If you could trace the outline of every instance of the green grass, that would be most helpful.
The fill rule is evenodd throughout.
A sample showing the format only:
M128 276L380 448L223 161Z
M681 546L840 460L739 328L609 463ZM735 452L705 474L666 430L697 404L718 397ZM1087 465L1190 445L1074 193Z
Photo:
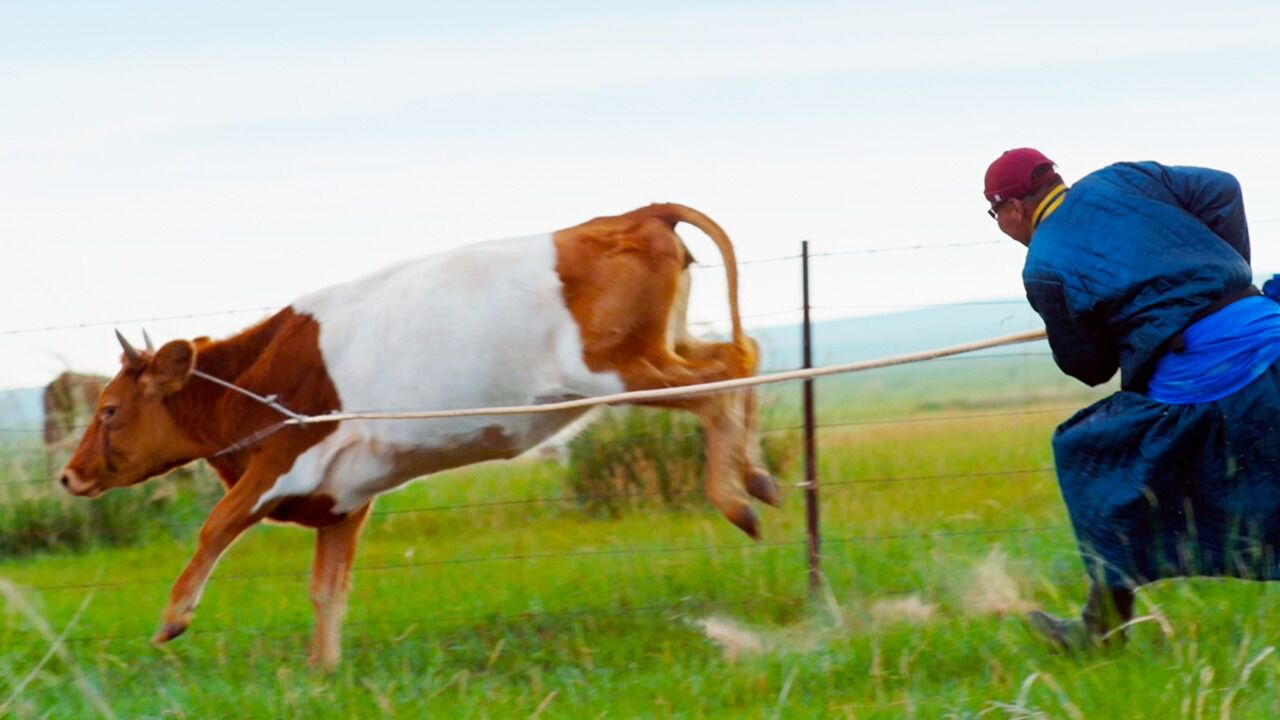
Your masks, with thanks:
M16 558L0 562L0 576L20 585L30 604L60 632L92 594L70 633L70 656L120 717L528 717L541 710L541 717L1037 717L1272 717L1280 707L1280 661L1267 651L1280 633L1277 591L1269 585L1206 581L1166 583L1142 592L1139 609L1168 619L1136 626L1126 650L1080 659L1061 658L1033 641L1015 615L1001 614L1000 565L987 560L998 546L1019 596L1059 611L1074 610L1084 593L1084 579L1052 474L1047 437L1083 396L1007 386L1004 396L974 383L940 401L909 393L890 396L848 381L819 393L828 420L912 416L913 422L851 425L824 430L820 446L826 597L811 605L806 596L803 495L791 489L781 510L764 510L765 539L754 545L702 503L674 512L651 504L610 519L587 513L574 502L522 502L566 494L562 467L529 461L485 465L443 475L380 499L360 549L341 669L329 676L313 672L304 663L311 616L307 585L312 533L285 527L256 527L221 562L188 634L161 650L147 645L173 580L193 550L191 537L157 537L140 546ZM67 662L55 657L32 679L10 709L15 717L76 717L94 712L70 682ZM0 617L0 703L49 649L13 609ZM762 649L729 659L697 624L712 616L752 632ZM933 608L933 616L912 623L877 611L877 603L910 596ZM1013 404L1019 393L1034 398L1031 406Z
M46 464L43 449L38 443L0 445L0 559L36 553L131 545L147 542L159 536L180 537L190 535L190 528L182 523L198 522L222 493L210 470L202 464L176 472L170 477L127 492L110 493L97 502L89 503L71 497L55 483Z

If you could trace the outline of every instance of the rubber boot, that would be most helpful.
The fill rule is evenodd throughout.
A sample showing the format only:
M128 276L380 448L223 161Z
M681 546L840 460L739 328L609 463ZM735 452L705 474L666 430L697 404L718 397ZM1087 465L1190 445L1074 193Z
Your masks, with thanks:
M1125 637L1122 626L1131 619L1134 601L1134 592L1127 588L1106 588L1095 583L1091 585L1087 601L1080 617L1069 619L1059 618L1039 610L1031 610L1026 616L1032 627L1051 645L1058 649L1071 654L1083 652L1096 647L1123 644Z

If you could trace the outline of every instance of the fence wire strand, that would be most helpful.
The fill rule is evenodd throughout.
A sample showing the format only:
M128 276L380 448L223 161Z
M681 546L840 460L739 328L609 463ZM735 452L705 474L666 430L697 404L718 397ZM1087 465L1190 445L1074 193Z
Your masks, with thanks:
M499 555L450 558L355 566L352 571L354 575L419 568L506 562L530 562L571 558L621 557L766 550L807 545L807 540L713 545L695 545L567 551L543 553L514 553ZM823 538L823 545L835 545L895 541L941 539L966 537L1022 535L1060 530L1068 526L1060 524L1003 528L960 530ZM26 585L28 589L39 591L97 590L140 586L171 585L173 580L157 578L106 582ZM223 575L212 578L225 582L238 582L277 578L307 579L311 577L311 570L300 570Z
M56 325L0 330L0 336L8 336L40 333L109 326L124 325L152 322L162 322L264 312L278 310L282 306L270 306L266 307L255 307L162 316L157 316L95 321L74 324Z

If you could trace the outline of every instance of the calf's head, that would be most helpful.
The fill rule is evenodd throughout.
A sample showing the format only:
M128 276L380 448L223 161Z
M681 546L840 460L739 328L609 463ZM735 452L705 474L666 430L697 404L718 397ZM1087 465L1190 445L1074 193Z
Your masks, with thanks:
M148 339L146 352L137 351L117 332L123 348L122 369L105 387L98 399L94 414L73 456L61 474L60 483L72 495L94 497L109 489L132 485L186 463L200 455L195 442L179 428L170 409L170 399L186 385L195 366L196 348L186 340L175 340L154 351Z

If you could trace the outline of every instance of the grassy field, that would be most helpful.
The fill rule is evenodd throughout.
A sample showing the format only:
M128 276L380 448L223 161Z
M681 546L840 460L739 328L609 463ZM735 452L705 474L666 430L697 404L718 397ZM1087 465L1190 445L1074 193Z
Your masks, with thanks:
M1084 593L1083 577L1052 472L1048 441L1052 428L1088 397L1035 372L1005 369L980 382L957 366L947 373L887 374L822 386L821 478L826 593L814 603L806 597L803 496L791 490L781 510L764 510L765 539L753 544L703 504L678 513L640 505L611 520L586 513L573 501L537 501L566 494L560 466L535 460L485 465L443 475L381 499L360 548L341 669L329 676L308 670L305 660L311 613L307 590L312 534L288 527L257 527L220 563L188 635L159 650L147 644L172 582L193 549L191 535L155 538L138 546L0 559L0 577L17 587L22 604L6 598L0 624L0 701L14 717L78 717L100 712L74 679L81 675L118 717L750 717L965 718L1274 717L1280 713L1277 590L1268 585L1209 581L1167 583L1143 590L1139 610L1157 618L1134 627L1126 649L1082 658L1062 658L1035 642L1018 618L1032 604L1073 612ZM69 637L65 653L40 664L50 649L20 605ZM782 402L771 423L793 425L795 405Z

